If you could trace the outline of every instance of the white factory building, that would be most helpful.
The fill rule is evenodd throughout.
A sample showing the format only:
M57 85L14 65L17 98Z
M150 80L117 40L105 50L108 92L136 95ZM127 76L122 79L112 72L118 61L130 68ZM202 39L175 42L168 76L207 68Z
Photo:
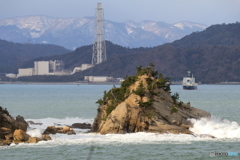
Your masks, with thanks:
M122 82L125 80L122 78L116 78L105 76L85 76L84 79L84 81L93 82Z
M50 67L50 63L49 62L51 61L35 61L34 64L34 74L32 75L49 75L50 71L49 69Z
M56 60L54 61L35 61L34 64L34 68L20 68L18 69L18 73L17 77L25 76L42 75L66 75L69 73L64 72L64 63L65 62Z
M19 70L18 68L18 73L17 77L24 76L30 76L34 75L34 68L23 68L25 69L21 68Z
M105 82L113 80L113 77L101 76L85 76L84 79L85 81L94 82Z

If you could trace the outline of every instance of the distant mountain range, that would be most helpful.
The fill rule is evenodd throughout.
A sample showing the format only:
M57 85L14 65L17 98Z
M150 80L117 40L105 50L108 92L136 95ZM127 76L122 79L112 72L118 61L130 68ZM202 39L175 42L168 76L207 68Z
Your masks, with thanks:
M17 17L9 19L5 19L0 21L0 39L20 43L49 44L53 44L61 46L73 50L76 48L87 45L92 44L93 40L94 30L94 18L89 17L79 18L55 18L44 16L27 16L25 17ZM126 47L134 48L139 47L151 47L160 45L166 43L172 42L181 38L193 32L200 31L206 29L206 25L197 23L184 21L173 24L169 24L164 22L144 21L138 23L133 21L128 21L121 23L105 20L105 29L106 31L105 36L106 40L110 41L116 44Z

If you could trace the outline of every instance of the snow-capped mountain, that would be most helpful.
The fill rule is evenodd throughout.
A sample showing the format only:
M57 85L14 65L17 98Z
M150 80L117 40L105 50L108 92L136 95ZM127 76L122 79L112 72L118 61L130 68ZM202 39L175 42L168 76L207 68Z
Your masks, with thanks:
M94 18L89 17L79 18L55 18L43 16L27 16L25 17L17 17L10 19L5 19L0 21L0 39L14 42L23 43L47 43L59 45L69 49L74 49L81 46L90 44L93 42L94 28ZM138 23L133 21L128 21L121 23L105 20L105 39L117 44L128 47L150 47L160 45L164 43L168 43L181 38L193 32L198 31L204 30L207 26L202 24L184 21L173 24L169 24L164 22L144 21Z

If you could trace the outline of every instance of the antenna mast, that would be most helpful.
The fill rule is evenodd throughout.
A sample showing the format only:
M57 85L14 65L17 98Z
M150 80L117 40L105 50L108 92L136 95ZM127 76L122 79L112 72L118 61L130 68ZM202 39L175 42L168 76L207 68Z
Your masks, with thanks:
M92 65L95 65L107 60L106 54L106 50L105 37L104 19L103 9L101 3L97 3L97 5L95 17L95 36L93 46L92 61Z

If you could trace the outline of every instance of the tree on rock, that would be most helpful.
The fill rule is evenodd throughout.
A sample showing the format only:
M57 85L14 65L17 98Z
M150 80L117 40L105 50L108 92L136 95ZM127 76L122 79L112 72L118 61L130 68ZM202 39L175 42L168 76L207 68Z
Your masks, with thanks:
M137 67L137 73L133 76L127 76L119 88L114 87L114 88L107 92L105 90L103 98L96 101L99 105L97 117L95 119L91 131L94 132L98 132L102 134L113 133L129 133L146 131L144 132L174 133L191 133L188 129L190 125L188 118L194 118L209 117L210 113L188 106L190 105L179 101L179 93L171 94L170 84L171 86L170 78L166 78L161 74L154 70L154 65L152 64L144 68L141 66Z

